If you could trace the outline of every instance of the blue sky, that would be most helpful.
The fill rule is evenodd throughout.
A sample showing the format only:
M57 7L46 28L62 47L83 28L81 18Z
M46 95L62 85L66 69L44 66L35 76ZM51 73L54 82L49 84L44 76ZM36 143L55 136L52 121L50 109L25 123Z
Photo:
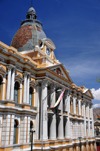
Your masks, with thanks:
M62 63L65 65L66 69L70 71L70 75L74 83L79 86L84 85L88 88L93 90L92 91L95 98L93 101L94 107L100 106L100 83L96 83L96 77L100 75L100 0L33 0L33 7L35 8L37 15L37 19L41 21L43 25L43 28L48 38L52 39L56 46L55 54L57 59ZM31 5L31 0L0 0L0 40L8 45L10 45L12 39L17 30L19 29L21 20L24 20L26 17L26 13L30 7Z

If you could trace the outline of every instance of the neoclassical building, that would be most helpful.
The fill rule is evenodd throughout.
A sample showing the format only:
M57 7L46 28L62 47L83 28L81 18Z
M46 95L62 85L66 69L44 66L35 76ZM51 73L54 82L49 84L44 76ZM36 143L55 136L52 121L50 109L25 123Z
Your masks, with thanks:
M28 11L26 16L26 20L22 21L20 27L12 39L11 46L9 46L0 41L0 151L30 151L31 137L30 130L35 130L35 133L33 135L33 149L39 151L43 146L43 150L50 151L80 151L80 144L79 137L81 137L81 151L95 151L95 144L94 133L93 118L92 101L93 97L90 90L83 86L79 87L74 84L70 76L68 71L63 64L58 61L55 56L54 51L56 48L52 40L48 38L43 30L41 22L37 20L37 14L32 6Z

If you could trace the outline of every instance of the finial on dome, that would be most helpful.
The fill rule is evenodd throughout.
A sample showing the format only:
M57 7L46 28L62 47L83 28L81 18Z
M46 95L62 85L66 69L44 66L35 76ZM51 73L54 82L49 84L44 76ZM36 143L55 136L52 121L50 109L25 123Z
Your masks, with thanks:
M28 11L26 17L28 19L37 19L37 15L35 9L31 6Z

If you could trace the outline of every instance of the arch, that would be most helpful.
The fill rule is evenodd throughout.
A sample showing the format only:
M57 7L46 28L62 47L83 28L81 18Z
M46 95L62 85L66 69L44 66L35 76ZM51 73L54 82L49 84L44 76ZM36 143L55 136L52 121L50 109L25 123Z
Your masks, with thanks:
M14 99L15 103L18 103L19 91L19 82L16 81L14 87Z
M13 140L13 144L18 144L18 124L19 124L18 120L15 119L14 122L14 131Z

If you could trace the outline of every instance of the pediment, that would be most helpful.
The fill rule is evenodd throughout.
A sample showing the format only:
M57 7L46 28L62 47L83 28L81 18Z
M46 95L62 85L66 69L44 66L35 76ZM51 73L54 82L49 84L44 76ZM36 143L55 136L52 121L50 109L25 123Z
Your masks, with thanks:
M92 98L93 100L93 94L92 96L91 90L87 89L84 93L88 96Z
M69 72L67 71L63 65L64 64L59 64L52 67L49 67L50 70L59 76L60 76L66 79L71 82L72 82L72 80L70 76L69 77Z
M18 73L15 77L16 79L20 79L22 82L23 79L21 75L19 74Z
M55 48L56 50L56 47L52 40L48 38L44 38L43 40L42 38L42 42L44 42L44 44L45 44L49 47L54 50Z
M6 73L6 71L1 65L0 67L0 71L4 73Z

